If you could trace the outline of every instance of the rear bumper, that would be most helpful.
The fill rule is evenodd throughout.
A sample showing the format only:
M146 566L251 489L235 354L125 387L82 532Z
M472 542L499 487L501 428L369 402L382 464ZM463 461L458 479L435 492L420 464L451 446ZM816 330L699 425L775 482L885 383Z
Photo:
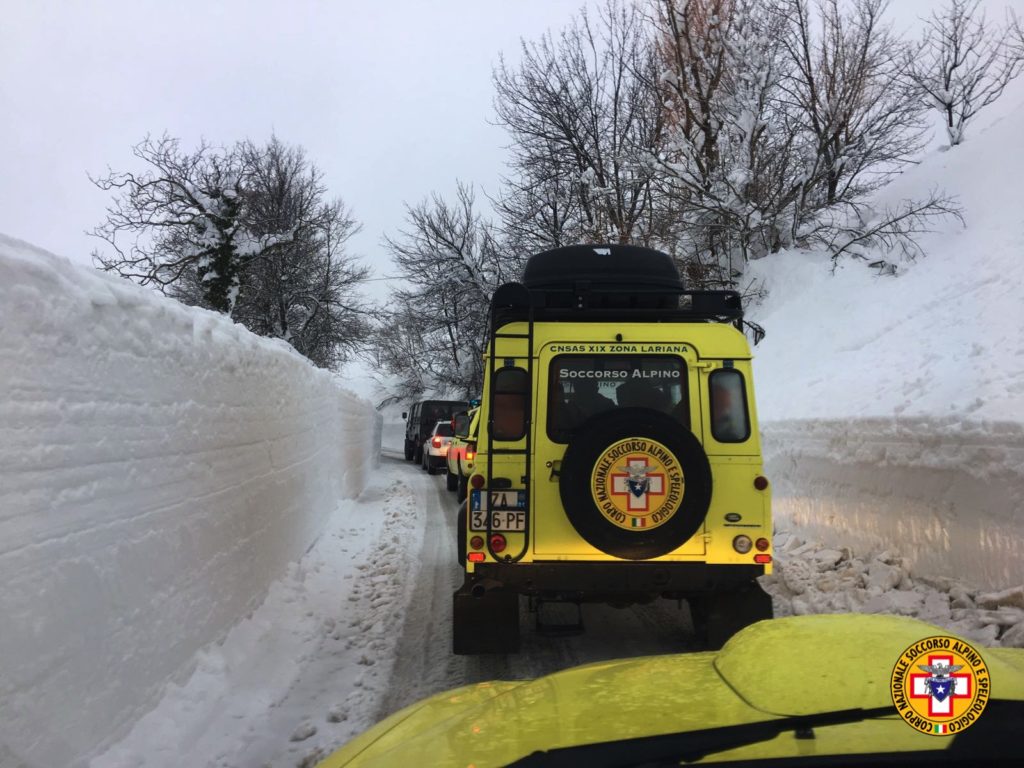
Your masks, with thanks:
M509 563L481 563L476 565L473 574L467 574L464 590L479 582L486 582L489 588L501 588L522 594L585 601L602 601L620 598L665 596L674 598L732 590L750 584L765 572L763 565L710 565L699 562L616 562L612 563L534 562L521 564Z

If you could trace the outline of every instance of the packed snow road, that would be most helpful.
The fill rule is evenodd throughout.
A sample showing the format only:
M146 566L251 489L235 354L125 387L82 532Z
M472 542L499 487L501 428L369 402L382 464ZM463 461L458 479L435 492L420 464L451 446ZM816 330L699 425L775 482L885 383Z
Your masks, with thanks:
M317 541L272 589L263 605L220 643L203 649L191 678L181 686L171 685L157 708L141 719L124 739L90 764L92 768L167 768L180 765L256 768L267 766L309 766L385 716L432 693L478 681L533 677L587 662L697 649L686 608L669 601L622 609L593 605L583 606L584 633L559 637L539 633L524 600L521 606L522 649L518 655L466 657L451 654L452 594L462 579L456 560L456 501L440 476L431 476L394 454L386 452L361 497L340 503ZM775 537L776 570L764 583L774 598L776 615L831 612L894 613L919 617L987 644L1024 645L1024 586L985 594L952 579L914 577L896 549L872 552L826 546L786 531L785 513ZM562 605L547 620L567 620ZM780 497L776 506L783 511L789 502Z
M230 633L224 643L203 650L192 677L182 687L172 685L156 709L141 719L126 738L91 763L91 768L150 768L186 765L249 768L292 765L308 766L390 713L434 692L478 681L534 677L589 661L691 650L687 610L669 602L626 609L583 606L584 633L554 638L538 634L524 602L521 615L522 651L514 656L456 657L451 652L451 595L462 579L456 559L456 498L445 489L443 476L429 476L395 454L385 454L366 491L357 500L341 502L315 546L272 589L263 606ZM559 621L562 606L555 606L548 620Z
M443 476L428 477L419 468L387 453L384 466L411 486L421 489L425 512L425 530L420 551L412 556L419 568L405 618L389 688L377 716L382 717L428 695L452 687L485 680L530 678L584 663L622 657L676 652L694 649L687 608L668 601L622 609L598 605L582 606L584 631L566 636L537 632L535 615L530 613L525 599L521 601L521 652L515 655L454 656L451 652L452 593L462 584L462 571L456 560L456 498L445 489ZM545 622L567 624L576 620L575 607L555 604L543 606Z

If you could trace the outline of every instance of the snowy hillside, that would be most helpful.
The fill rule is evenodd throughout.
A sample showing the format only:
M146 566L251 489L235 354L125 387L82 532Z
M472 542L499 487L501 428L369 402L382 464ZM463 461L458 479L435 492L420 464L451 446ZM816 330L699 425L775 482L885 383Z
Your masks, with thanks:
M218 314L188 308L143 289L78 266L24 243L0 235L0 489L0 744L18 758L15 765L69 766L114 740L157 701L167 682L189 676L197 650L218 639L263 601L270 586L317 538L340 499L360 494L377 459L381 421L370 404L341 389L330 374L314 368L286 345L259 338Z
M941 188L959 197L967 226L951 220L919 240L926 255L901 267L899 277L878 277L859 260L843 260L833 276L828 258L819 253L788 253L753 263L751 273L771 290L768 299L751 314L770 331L756 351L760 413L777 517L803 534L832 546L899 550L913 573L961 578L982 588L999 589L1024 583L1024 432L1024 275L1019 264L1024 251L1024 209L1020 204L1024 162L1019 140L1024 131L1024 107L1018 98L1001 104L991 124L974 129L965 145L934 153L880 192L879 206Z

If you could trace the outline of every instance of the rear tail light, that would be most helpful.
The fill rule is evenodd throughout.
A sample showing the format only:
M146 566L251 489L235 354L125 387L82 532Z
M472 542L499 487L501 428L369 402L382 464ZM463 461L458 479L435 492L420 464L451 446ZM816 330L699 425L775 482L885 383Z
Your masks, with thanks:
M769 540L765 538L758 538L755 543L755 546L758 551L763 552L769 548L770 544Z
M471 552L467 554L467 559L471 562L478 563L484 561L485 557L484 552Z
M472 460L475 458L476 448L475 444L469 442L466 447L466 460Z
M507 542L504 536L500 534L493 534L490 539L491 548L494 553L499 553L505 550L507 545Z
M754 562L761 564L767 564L772 562L772 556L769 554L758 554L754 556Z
M768 487L769 483L767 478L759 475L760 476L755 477L753 484L756 489L762 491Z
M484 479L482 475L477 474L472 476L470 480L470 483L474 489L479 489L483 487L484 483Z
M482 536L476 535L471 538L470 543L471 548L475 550L479 550L483 548L484 544L484 540Z
M440 437L435 436L432 441L432 445L436 448L440 448L442 444L442 441Z
M734 550L740 554L746 554L752 549L753 544L750 538L745 535L738 535L733 540L733 544Z

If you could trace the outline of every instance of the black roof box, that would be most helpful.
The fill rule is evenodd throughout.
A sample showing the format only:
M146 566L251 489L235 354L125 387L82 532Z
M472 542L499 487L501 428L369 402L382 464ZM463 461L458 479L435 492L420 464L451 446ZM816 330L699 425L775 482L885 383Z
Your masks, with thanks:
M671 257L664 253L652 249L629 245L598 244L568 246L541 252L529 258L523 272L522 282L527 288L535 290L572 290L582 281L602 291L612 290L617 293L646 292L655 289L667 289L671 292L684 290L683 282Z

